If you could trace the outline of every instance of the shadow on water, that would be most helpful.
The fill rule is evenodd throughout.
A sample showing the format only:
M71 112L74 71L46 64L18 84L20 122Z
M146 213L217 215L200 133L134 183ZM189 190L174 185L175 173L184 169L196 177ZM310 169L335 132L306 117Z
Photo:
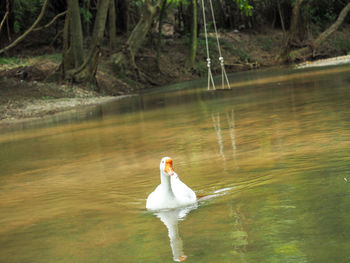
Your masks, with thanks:
M120 101L56 116L38 123L21 124L0 132L0 262L172 262L186 255L189 262L343 262L349 261L350 201L349 183L350 179L350 91L349 66L322 69L251 72L230 75L231 91L207 92L205 81L183 83L146 92ZM159 182L159 159L163 156L171 156L181 179L200 196L210 196L195 209L166 211L154 215L145 212L145 199Z

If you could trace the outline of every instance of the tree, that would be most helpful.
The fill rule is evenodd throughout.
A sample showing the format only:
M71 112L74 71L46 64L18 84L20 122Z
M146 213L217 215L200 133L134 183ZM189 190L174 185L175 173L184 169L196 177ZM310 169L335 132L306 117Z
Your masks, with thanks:
M150 0L145 0L143 6L143 11L141 16L137 24L131 33L126 43L123 48L123 50L113 55L112 56L113 63L116 65L119 70L123 71L126 75L131 76L136 76L139 81L153 81L149 78L139 70L135 62L135 57L138 52L140 48L143 44L150 29L153 21L155 17L158 13L160 9L163 0L158 0L154 1Z
M300 18L300 10L301 6L304 1L305 0L296 0L295 4L293 8L291 21L290 28L288 33L285 37L284 43L282 45L281 51L277 59L280 63L287 61L288 59L291 47L297 42L298 31L298 27Z
M44 1L41 11L39 15L33 24L19 37L9 45L6 47L0 50L0 54L3 53L17 45L26 38L27 35L30 34L39 23L43 17L47 6L49 1L47 0ZM7 15L5 14L7 20L8 12ZM5 20L1 22L2 25ZM7 8L8 10L8 6L7 4Z
M71 31L70 38L70 48L67 50L68 45L67 32L65 32L65 46L61 68L62 78L73 82L82 83L91 83L95 85L97 84L95 76L97 69L99 55L104 33L110 0L99 0L97 6L97 12L95 20L92 38L88 52L86 57L83 60L82 47L82 31L78 2L74 0L69 0L68 5L68 13L71 18L66 20L66 23L69 23ZM74 57L74 63L70 60ZM68 26L65 24L66 30L67 31Z
M163 22L166 12L166 11L169 6L168 4L167 6L167 0L163 0L162 3L159 17L158 26L158 31L157 48L156 46L157 54L157 58L156 56L158 70L161 71L160 66L161 48L161 44L162 32Z
M337 19L331 26L318 36L318 38L310 45L300 49L293 51L290 55L290 59L293 61L303 58L304 58L311 55L314 56L316 51L328 37L336 31L340 26L343 22L347 15L350 11L350 3L348 3L342 10L339 15Z
M293 46L296 46L295 43L298 42L298 32L300 16L300 10L303 0L297 0L293 10L290 28L287 37L279 55L278 60L281 63L289 61L293 62L297 60L304 59L310 56L314 56L316 51L328 37L336 31L343 22L350 10L350 3L347 4L341 11L336 21L327 29L317 37L315 41L305 47L300 48L295 50L291 50Z
M191 22L191 29L190 40L189 54L187 59L186 68L190 69L194 69L195 67L195 61L197 49L197 26L198 28L197 21L197 0L190 0L191 2L190 6L191 10L192 17Z
M116 13L115 2L114 0L110 0L109 12L108 14L109 32L109 42L110 48L112 51L115 47L116 48L117 43L116 45L117 38L116 40Z
M67 1L68 6L67 15L65 20L64 33L64 45L63 50L61 68L61 74L63 79L68 79L72 77L70 72L76 68L82 65L84 61L83 40L83 36L79 5L78 1L72 0Z

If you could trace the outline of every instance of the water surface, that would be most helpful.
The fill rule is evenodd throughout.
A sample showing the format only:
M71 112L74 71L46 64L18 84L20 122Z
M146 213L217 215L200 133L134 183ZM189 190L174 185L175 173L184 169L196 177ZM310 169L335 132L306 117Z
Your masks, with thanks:
M48 118L40 122L23 124L0 130L0 262L171 262L180 255L186 254L189 262L350 262L350 106L350 66L297 71L285 70L234 74L230 76L232 91L207 92L205 80L174 85L105 105ZM175 170L182 180L199 195L213 197L189 209L158 214L145 211L146 196L159 184L159 161L164 156L172 156Z

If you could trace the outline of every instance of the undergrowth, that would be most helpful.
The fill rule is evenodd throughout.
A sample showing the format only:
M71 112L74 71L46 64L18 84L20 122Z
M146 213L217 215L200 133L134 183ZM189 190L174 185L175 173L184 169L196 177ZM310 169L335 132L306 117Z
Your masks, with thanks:
M29 64L28 60L24 59L22 59L15 57L0 57L0 69L10 69L23 66L28 66Z

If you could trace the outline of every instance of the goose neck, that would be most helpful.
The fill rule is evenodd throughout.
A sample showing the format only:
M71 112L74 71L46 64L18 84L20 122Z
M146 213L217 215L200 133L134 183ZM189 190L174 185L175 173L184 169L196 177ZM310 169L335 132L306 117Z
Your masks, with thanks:
M165 190L166 190L173 195L172 189L171 187L171 183L170 176L166 175L162 172L160 174L161 180L161 184Z

